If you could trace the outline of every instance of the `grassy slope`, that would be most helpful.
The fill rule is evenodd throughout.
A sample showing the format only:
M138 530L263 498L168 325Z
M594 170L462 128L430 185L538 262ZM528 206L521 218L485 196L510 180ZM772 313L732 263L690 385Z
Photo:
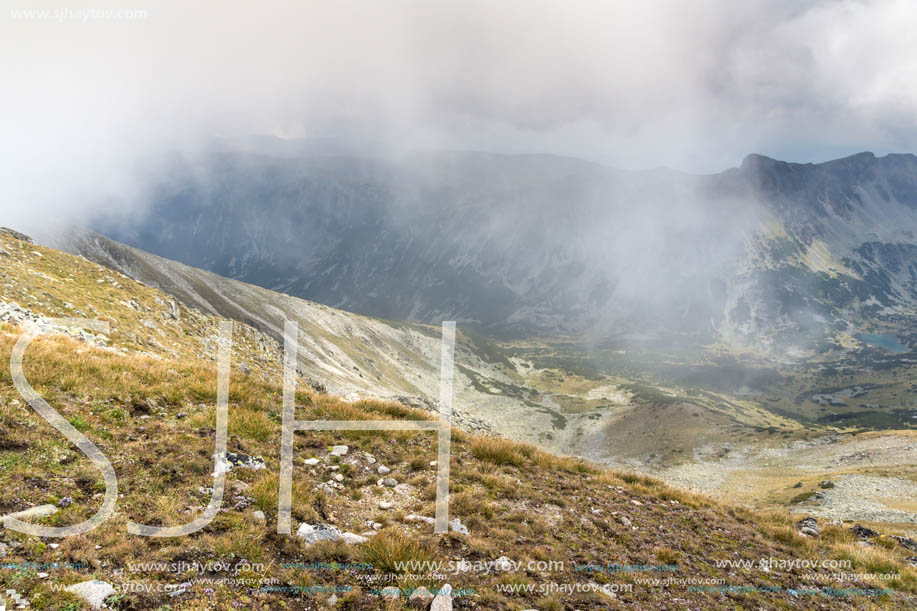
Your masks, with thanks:
M275 578L282 584L356 586L337 603L343 609L401 608L403 600L385 603L357 583L357 572L281 569L280 563L306 561L370 561L379 575L397 558L483 561L505 555L514 560L564 560L566 570L549 573L521 572L499 576L465 573L446 579L455 587L475 588L475 597L456 598L456 608L500 609L711 608L867 608L872 601L792 597L783 593L698 593L678 585L663 589L640 585L612 600L600 594L554 595L508 595L496 590L503 583L633 583L634 576L576 573L570 563L679 564L678 577L723 579L727 585L804 587L800 573L716 568L716 559L805 558L850 558L855 572L901 572L895 595L875 602L884 606L911 607L917 595L917 572L901 563L906 552L889 540L869 550L856 545L847 532L827 526L821 539L805 539L794 533L787 516L757 514L670 489L655 480L602 470L579 461L554 457L526 445L454 433L451 512L467 525L472 535L433 536L431 527L404 522L406 514L433 515L436 443L432 433L298 433L293 510L294 530L301 521L334 523L344 530L363 532L369 519L384 525L371 542L363 545L320 544L307 549L295 538L275 534L280 426L277 354L265 349L259 361L246 351L259 349L258 337L238 324L236 358L252 361L249 375L234 369L230 393L230 450L265 457L267 470L232 470L224 510L205 530L185 539L157 540L126 535L125 520L170 525L193 520L207 499L198 489L211 483L216 366L201 356L206 338L214 334L216 319L187 310L150 345L140 318L165 314L156 301L167 297L89 263L4 239L3 246L16 260L4 259L3 294L50 316L70 309L62 302L89 290L98 315L115 323L109 344L123 351L92 347L58 335L35 341L27 357L26 374L38 392L97 443L113 463L120 480L118 514L97 530L61 541L55 550L42 540L5 531L0 536L10 549L4 562L84 562L90 570L56 570L44 581L33 571L0 570L0 585L29 594L34 609L79 608L79 600L51 591L50 583L71 583L95 577L114 583L131 581L178 584L190 577L166 572L129 575L129 562L234 562L240 558L265 565L264 571L242 576ZM4 366L0 380L0 513L71 497L74 503L42 522L57 526L79 522L97 510L102 481L89 463L19 399ZM281 594L248 588L197 585L183 595L129 594L116 603L122 608L223 609L236 600L242 608L321 609L329 594ZM329 396L300 392L299 419L421 419L429 416L391 403L368 401L350 404ZM370 452L411 489L401 496L376 485L378 474L362 453ZM0 361L7 362L20 328L0 325ZM344 477L342 490L331 496L313 489L329 478L335 461ZM57 281L33 274L35 282L23 287L23 275L8 274L13 264L25 266ZM352 452L342 459L330 459L328 445L348 443ZM144 313L118 304L133 295ZM255 508L267 512L267 525L253 518ZM380 499L392 499L394 510L377 509ZM323 459L315 468L302 464L310 455ZM619 517L626 516L638 529L625 528Z

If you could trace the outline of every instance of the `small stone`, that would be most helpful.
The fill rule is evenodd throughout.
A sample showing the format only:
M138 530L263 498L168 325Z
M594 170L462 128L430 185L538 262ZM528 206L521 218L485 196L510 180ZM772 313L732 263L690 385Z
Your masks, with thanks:
M383 465L380 465L377 470L377 472L381 475L386 475L390 473L391 469Z
M345 445L334 445L331 451L331 455L336 456L342 456L346 455L349 451L349 447Z
M619 519L622 524L626 527L628 528L632 528L633 526L632 522L625 516L620 516Z
M46 572L39 572L37 575L39 579L47 579L49 576L50 575Z
M457 532L462 535L467 536L470 534L466 526L462 524L459 518L455 518L449 522L449 527L452 532Z
M344 480L344 476L339 473L338 473L333 476L333 479L338 482L342 482Z
M261 521L266 521L266 516L264 512L259 510L254 512L253 511L253 516L257 519Z
M338 599L336 595L332 594L329 598L327 602L328 606L332 607L336 605L338 601Z
M860 525L856 525L851 528L851 532L860 540L866 540L880 536L879 533L868 528L864 527Z
M227 452L226 455L226 461L233 467L245 468L253 470L258 470L266 468L264 459L258 456L250 456L240 453Z
M391 502L387 501L383 501L379 503L379 508L385 510L390 509L395 505Z
M295 535L304 540L307 547L324 540L337 540L342 538L342 535L338 529L332 526L318 525L314 526L303 522Z
M311 466L317 465L320 461L316 458L309 458L304 461L304 464Z
M431 467L435 467L438 466L438 461L436 461L434 460L429 463Z
M809 516L796 523L796 527L799 532L805 535L813 537L818 537L820 533L817 524L816 518Z
M345 543L350 544L358 544L367 542L368 538L352 533L348 532L344 532L341 537Z
M384 486L393 488L398 485L398 483L395 479L388 477L390 478L385 478L381 481Z
M372 528L376 531L380 530L383 526L381 523L375 522L372 524Z

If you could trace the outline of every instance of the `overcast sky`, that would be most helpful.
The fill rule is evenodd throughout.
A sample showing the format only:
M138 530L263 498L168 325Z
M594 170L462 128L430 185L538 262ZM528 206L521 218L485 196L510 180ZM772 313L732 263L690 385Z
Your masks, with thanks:
M820 161L864 150L880 153L917 151L917 6L910 0L817 1L769 0L540 1L536 0L236 2L150 2L27 2L11 0L0 15L0 135L0 181L9 207L86 193L130 189L130 168L137 159L164 149L195 148L215 136L273 135L283 137L345 136L380 141L395 148L450 148L571 154L626 168L668 167L711 173L738 164L749 151L789 160ZM84 18L75 12L88 9L146 11L145 18ZM64 4L69 13L44 19L13 14L21 9L60 11Z

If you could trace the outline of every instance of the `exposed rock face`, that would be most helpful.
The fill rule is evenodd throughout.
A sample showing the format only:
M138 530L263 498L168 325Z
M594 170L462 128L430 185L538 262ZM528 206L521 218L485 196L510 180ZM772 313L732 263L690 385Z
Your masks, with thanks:
M29 236L6 227L0 227L0 233L7 235L25 243L34 244L33 239Z

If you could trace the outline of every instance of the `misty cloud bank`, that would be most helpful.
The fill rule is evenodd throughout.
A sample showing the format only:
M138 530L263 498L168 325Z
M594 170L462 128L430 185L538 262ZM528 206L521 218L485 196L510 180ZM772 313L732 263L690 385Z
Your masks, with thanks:
M879 152L916 149L917 57L912 43L917 17L910 2L670 1L628 3L493 1L447 2L310 2L292 6L226 2L206 6L176 2L134 2L146 19L66 21L0 15L0 76L5 88L0 116L0 181L4 222L17 224L40 212L81 220L87 211L122 209L142 200L150 163L166 150L195 151L212 147L215 139L264 134L288 138L334 137L373 141L377 150L456 149L570 154L625 168L668 166L694 171L713 171L734 165L751 150L793 160L820 160L867 149ZM13 1L8 8L57 9L60 3ZM93 8L124 8L101 0Z

